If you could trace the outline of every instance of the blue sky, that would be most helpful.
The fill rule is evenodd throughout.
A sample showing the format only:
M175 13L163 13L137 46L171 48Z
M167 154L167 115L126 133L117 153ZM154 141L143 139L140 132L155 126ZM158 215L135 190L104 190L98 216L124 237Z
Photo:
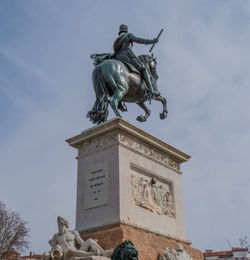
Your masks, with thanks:
M124 114L125 119L146 131L191 155L191 160L182 166L185 213L188 239L193 242L193 246L201 250L210 249L222 250L229 248L226 241L227 237L233 245L239 245L238 238L250 234L249 184L250 110L250 68L249 64L250 58L249 46L250 38L250 2L246 0L188 0L170 1L166 0L146 1L56 0L52 1L46 0L0 0L0 7L0 172L1 176L0 189L0 197L12 210L16 210L28 222L31 229L30 236L30 250L39 253L49 249L47 241L56 231L56 216L61 215L69 218L73 229L75 221L76 177L76 151L63 141L92 126L84 116L94 103L94 93L91 80L92 62L89 57L92 53L110 52L120 24L125 22L135 35L147 38L154 38L161 28L165 29L161 39L153 51L158 58L159 90L167 97L169 114L168 118L163 121L159 120L160 105L154 102L150 107L152 113L147 122L142 124L136 121L136 114L142 111L133 104L128 104L128 113ZM148 53L148 46L136 45L133 50L138 54ZM110 119L115 115L110 112Z

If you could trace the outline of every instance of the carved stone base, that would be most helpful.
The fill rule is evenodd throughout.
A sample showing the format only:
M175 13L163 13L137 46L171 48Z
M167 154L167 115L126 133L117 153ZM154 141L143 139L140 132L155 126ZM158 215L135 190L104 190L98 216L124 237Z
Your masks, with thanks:
M84 234L81 234L82 238L85 240L89 238L98 239L98 243L104 248L115 248L117 245L125 240L131 240L134 244L139 253L139 260L157 260L160 254L164 254L165 248L176 249L177 244L181 244L186 252L195 260L202 260L203 256L202 252L190 246L190 243L178 240L147 231L146 231L128 226L128 225L121 224L115 226L104 228L101 230Z
M120 223L144 229L166 236L170 236L179 240L186 241L186 234L182 193L182 173L180 167L181 163L186 162L190 156L147 133L120 118L116 118L101 125L93 127L72 138L68 139L67 142L78 150L77 210L76 211L76 229L80 232L89 232L94 229L99 229L105 226Z
M78 150L77 204L76 217L76 228L81 234L84 240L88 238L98 239L98 243L105 249L114 248L125 240L131 240L139 252L139 260L157 260L159 255L164 253L165 248L176 249L177 244L182 244L186 252L196 260L203 259L201 252L189 246L191 243L187 240L186 235L182 190L182 173L180 165L188 160L190 156L151 135L120 118L116 118L103 124L91 128L67 140L70 145Z

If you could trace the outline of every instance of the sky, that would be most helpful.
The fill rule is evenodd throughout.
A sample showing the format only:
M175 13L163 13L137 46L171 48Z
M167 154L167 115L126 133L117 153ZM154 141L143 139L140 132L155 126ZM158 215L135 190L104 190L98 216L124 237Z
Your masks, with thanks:
M124 119L193 157L182 165L184 208L188 241L192 241L192 246L199 249L229 250L228 239L233 246L239 246L239 238L250 235L250 188L250 162L249 158L250 136L250 43L250 1L246 0L153 0L138 1L98 0L0 0L0 177L0 199L12 210L19 212L22 218L27 221L30 229L30 248L24 252L42 253L49 250L48 241L57 230L56 217L60 215L69 219L71 230L75 225L77 163L75 159L77 151L68 145L65 140L91 127L92 123L84 116L91 109L95 100L91 77L93 68L92 61L89 57L92 53L112 52L112 47L121 23L127 24L130 32L139 37L154 39L162 27L164 31L153 52L157 58L158 86L161 93L168 99L168 119L160 120L161 104L153 101L150 106L151 115L146 123L137 122L136 118L142 111L134 104L127 104L129 112L123 113ZM149 46L136 45L133 50L137 54L148 54ZM109 120L114 117L114 113L110 112Z

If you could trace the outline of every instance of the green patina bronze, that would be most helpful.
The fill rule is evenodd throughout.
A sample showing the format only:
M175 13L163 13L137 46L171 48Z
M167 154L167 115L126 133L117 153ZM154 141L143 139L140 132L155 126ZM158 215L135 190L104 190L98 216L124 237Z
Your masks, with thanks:
M141 122L146 121L150 114L150 110L146 107L145 102L147 101L156 100L161 102L163 106L163 111L160 115L161 120L167 117L167 113L166 99L158 92L157 83L158 76L156 70L157 61L152 55L141 55L138 57L133 53L132 49L133 43L148 44L155 44L157 43L162 32L162 29L157 38L151 40L135 37L132 33L128 33L127 26L122 24L119 29L119 35L114 44L114 53L92 54L91 57L94 61L95 68L92 74L92 79L96 96L96 100L92 110L88 112L87 117L94 123L100 124L105 122L108 117L108 106L110 104L116 116L122 117L118 110L123 112L128 110L124 102L134 102L140 106L145 111L145 115L138 115L137 120ZM152 49L154 45L150 48Z
M138 252L134 245L131 241L124 241L124 242L118 245L115 249L111 257L111 260L138 260Z

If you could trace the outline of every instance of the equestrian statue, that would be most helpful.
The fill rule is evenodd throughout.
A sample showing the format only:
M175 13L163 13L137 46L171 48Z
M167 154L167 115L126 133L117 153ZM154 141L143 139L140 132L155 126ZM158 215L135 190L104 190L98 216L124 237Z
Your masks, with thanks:
M92 80L96 96L96 100L92 110L87 113L87 117L95 124L101 124L108 120L108 107L109 103L117 117L122 117L119 111L125 112L127 109L125 102L134 102L144 110L145 114L137 117L138 121L143 122L147 120L151 113L145 104L146 101L156 100L161 102L163 106L163 110L160 114L160 119L165 119L167 116L167 103L165 98L160 93L156 84L158 77L156 69L157 62L153 55L141 55L137 57L132 51L133 43L146 44L144 45L153 44L150 49L150 53L158 41L163 29L160 32L158 36L152 40L139 38L128 32L128 26L123 24L119 28L119 37L115 40L113 48L115 53L92 54L90 57L95 60L93 63L95 67L92 74Z

